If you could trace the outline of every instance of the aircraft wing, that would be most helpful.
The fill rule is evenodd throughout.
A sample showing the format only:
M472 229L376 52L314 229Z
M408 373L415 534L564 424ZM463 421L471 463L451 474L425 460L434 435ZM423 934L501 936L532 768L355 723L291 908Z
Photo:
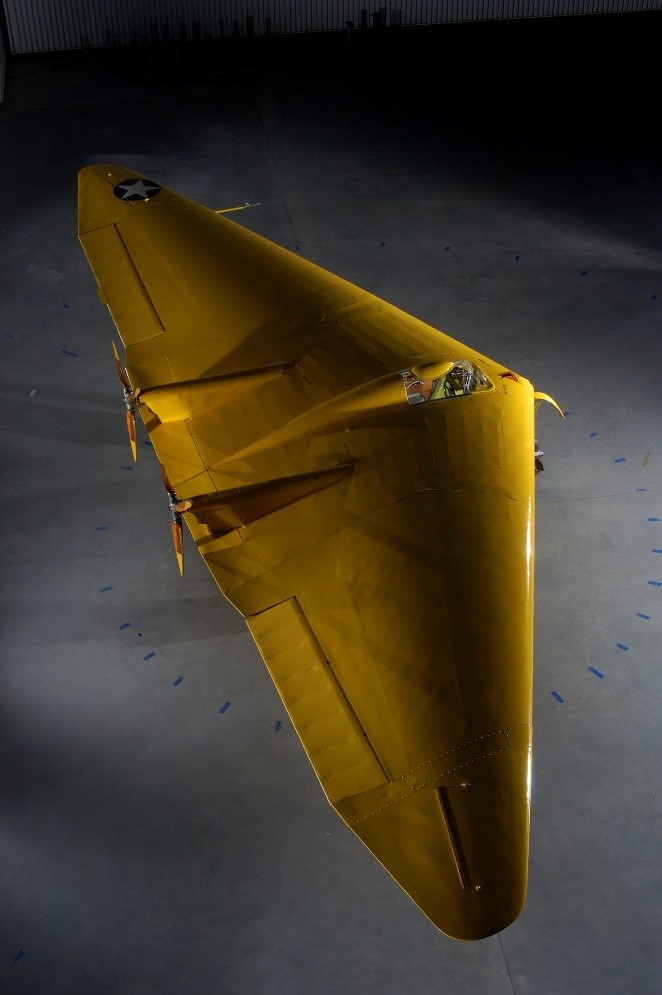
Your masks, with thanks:
M93 165L79 173L79 237L126 349L126 394L141 414L165 473L174 518L183 517L220 590L244 617L331 805L433 923L449 936L472 941L497 932L517 918L525 897L528 860L532 690L534 447L534 394L529 381L396 308L217 214L120 165Z

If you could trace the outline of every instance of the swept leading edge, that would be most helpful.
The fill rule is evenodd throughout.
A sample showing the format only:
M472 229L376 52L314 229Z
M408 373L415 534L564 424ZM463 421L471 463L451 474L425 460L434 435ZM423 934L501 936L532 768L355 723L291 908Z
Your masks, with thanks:
M525 378L351 284L125 167L95 164L79 173L79 238L126 349L126 394L140 413L158 455L177 524L183 517L220 590L244 616L330 803L434 924L450 936L471 941L501 930L518 916L525 898L528 860L532 687L534 465L534 391Z

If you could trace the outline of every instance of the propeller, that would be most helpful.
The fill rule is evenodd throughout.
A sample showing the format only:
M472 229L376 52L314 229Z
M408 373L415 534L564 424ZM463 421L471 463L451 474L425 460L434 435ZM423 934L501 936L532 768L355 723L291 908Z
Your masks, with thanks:
M187 511L192 505L192 501L188 500L178 500L174 490L169 480L164 466L160 464L163 481L169 498L169 508L171 516L171 526L173 542L179 568L180 575L183 575L183 536L182 513Z
M137 399L140 392L140 388L133 389L130 384L128 377L120 361L118 353L114 341L112 345L116 366L120 381L122 384L126 409L126 420L128 435L134 462L137 462L136 420L135 411Z

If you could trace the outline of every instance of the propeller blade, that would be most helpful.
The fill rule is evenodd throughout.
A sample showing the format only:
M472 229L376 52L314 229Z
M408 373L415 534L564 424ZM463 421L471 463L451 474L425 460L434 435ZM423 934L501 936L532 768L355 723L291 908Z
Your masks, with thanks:
M184 570L183 563L183 532L181 520L178 518L171 523L172 534L180 575L183 575Z
M126 421L130 444L134 463L137 463L137 450L136 427L135 412L127 410L126 415Z
M181 515L192 507L192 501L188 499L178 500L173 487L169 479L164 466L160 463L161 472L165 488L168 494L169 502L169 508L172 520L171 525L173 541L177 558L180 574L183 575L183 529Z
M131 387L124 369L121 363L114 341L111 341L115 361L119 378L125 390L131 391Z
M126 421L130 444L134 463L137 463L137 452L136 429L135 408L136 400L140 392L140 388L132 389L125 371L121 363L114 341L111 342L116 366L119 378L123 388L126 411Z
M170 483L166 470L162 463L159 463L163 480L166 491L167 490L168 494L174 496L174 489Z

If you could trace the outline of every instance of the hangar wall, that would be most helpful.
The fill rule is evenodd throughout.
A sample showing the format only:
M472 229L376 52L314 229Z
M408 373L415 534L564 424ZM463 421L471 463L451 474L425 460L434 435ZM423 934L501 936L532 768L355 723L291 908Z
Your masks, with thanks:
M6 22L4 8L0 2L0 104L4 99L6 64L6 57L9 50L9 39Z
M345 30L348 20L357 28L376 29L384 27L478 21L662 10L662 0L391 0L385 3L380 0L124 0L120 3L115 0L4 0L9 49L14 54L119 46L187 38L219 39L236 35L262 35Z

